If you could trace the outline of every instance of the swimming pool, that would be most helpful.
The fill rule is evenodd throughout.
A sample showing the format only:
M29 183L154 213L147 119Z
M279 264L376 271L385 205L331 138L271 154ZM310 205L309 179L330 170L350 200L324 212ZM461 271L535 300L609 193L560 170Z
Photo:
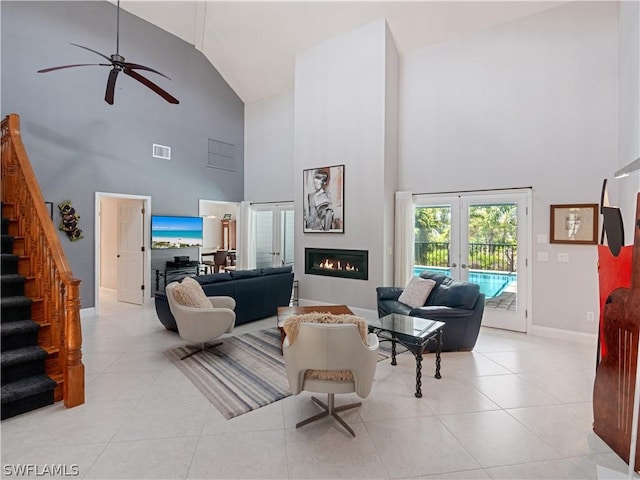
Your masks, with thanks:
M487 272L469 271L469 282L480 285L480 291L485 294L487 299L499 295L509 284L517 279L517 273ZM422 271L427 270L436 273L441 273L446 275L450 275L450 270L446 268L414 266L414 275L419 276Z

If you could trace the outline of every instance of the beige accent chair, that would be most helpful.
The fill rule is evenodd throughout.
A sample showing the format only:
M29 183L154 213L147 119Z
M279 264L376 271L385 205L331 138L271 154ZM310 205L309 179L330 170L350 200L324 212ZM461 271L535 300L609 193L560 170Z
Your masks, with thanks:
M234 299L226 296L206 297L210 303L209 307L200 306L196 307L183 305L176 298L175 289L179 286L179 282L171 282L165 289L170 309L176 321L179 335L187 341L197 343L197 345L188 345L188 348L195 349L180 359L181 361L197 353L220 346L223 342L212 344L208 343L233 330L235 323L235 310L236 303Z
M378 359L378 339L374 333L366 335L368 345L365 344L356 324L352 323L301 323L295 339L290 344L290 334L284 339L283 352L289 384L293 394L297 395L304 390L312 392L329 394L327 404L313 396L311 400L324 409L322 412L298 423L297 428L329 415L333 416L354 438L356 433L337 413L360 406L361 402L335 407L334 395L355 392L360 398L366 398L371 391Z

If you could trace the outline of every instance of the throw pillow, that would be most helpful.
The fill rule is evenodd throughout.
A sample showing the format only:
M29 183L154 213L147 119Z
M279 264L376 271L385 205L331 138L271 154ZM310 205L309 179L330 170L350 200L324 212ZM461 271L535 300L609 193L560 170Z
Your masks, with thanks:
M399 297L398 301L414 308L418 308L424 306L427 299L436 284L434 280L413 276L406 287Z
M185 277L180 284L177 285L174 289L174 296L176 301L180 304L184 306L198 308L211 308L211 304L199 283L194 279L190 277Z
M294 343L302 323L320 323L343 324L347 323L356 324L364 344L368 345L367 337L368 329L368 325L365 319L352 315L345 314L339 315L317 312L312 313L297 315L290 317L285 321L283 327L291 345ZM353 381L353 376L350 370L310 370L305 371L305 378L310 378L323 380L342 381Z

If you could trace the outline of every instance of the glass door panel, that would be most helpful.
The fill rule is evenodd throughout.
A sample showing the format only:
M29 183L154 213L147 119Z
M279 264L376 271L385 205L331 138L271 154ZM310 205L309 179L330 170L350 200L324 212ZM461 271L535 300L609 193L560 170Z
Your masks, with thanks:
M281 227L280 242L280 249L279 247L281 265L286 266L293 266L294 262L294 209L284 209L280 208L280 223Z
M478 284L481 292L485 294L485 309L482 325L519 331L526 331L527 306L527 274L526 270L527 234L527 214L528 195L524 193L494 193L485 195L462 194L455 197L420 196L416 199L415 258L414 274L418 274L424 269L447 274L453 278Z
M288 265L294 265L294 214L293 205L281 205L261 205L255 208L256 268L261 268Z
M271 267L273 263L273 254L274 250L273 245L273 234L274 212L270 210L257 210L255 213L256 261L256 268L262 268Z

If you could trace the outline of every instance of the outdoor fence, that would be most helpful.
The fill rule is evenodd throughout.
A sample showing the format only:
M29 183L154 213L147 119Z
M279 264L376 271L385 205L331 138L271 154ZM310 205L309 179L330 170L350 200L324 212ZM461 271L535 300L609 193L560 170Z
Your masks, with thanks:
M493 271L515 272L517 261L517 246L509 244L499 244L471 243L469 246L469 253L468 264L470 269L477 269ZM449 267L451 262L450 257L450 242L415 242L415 264L436 267Z

